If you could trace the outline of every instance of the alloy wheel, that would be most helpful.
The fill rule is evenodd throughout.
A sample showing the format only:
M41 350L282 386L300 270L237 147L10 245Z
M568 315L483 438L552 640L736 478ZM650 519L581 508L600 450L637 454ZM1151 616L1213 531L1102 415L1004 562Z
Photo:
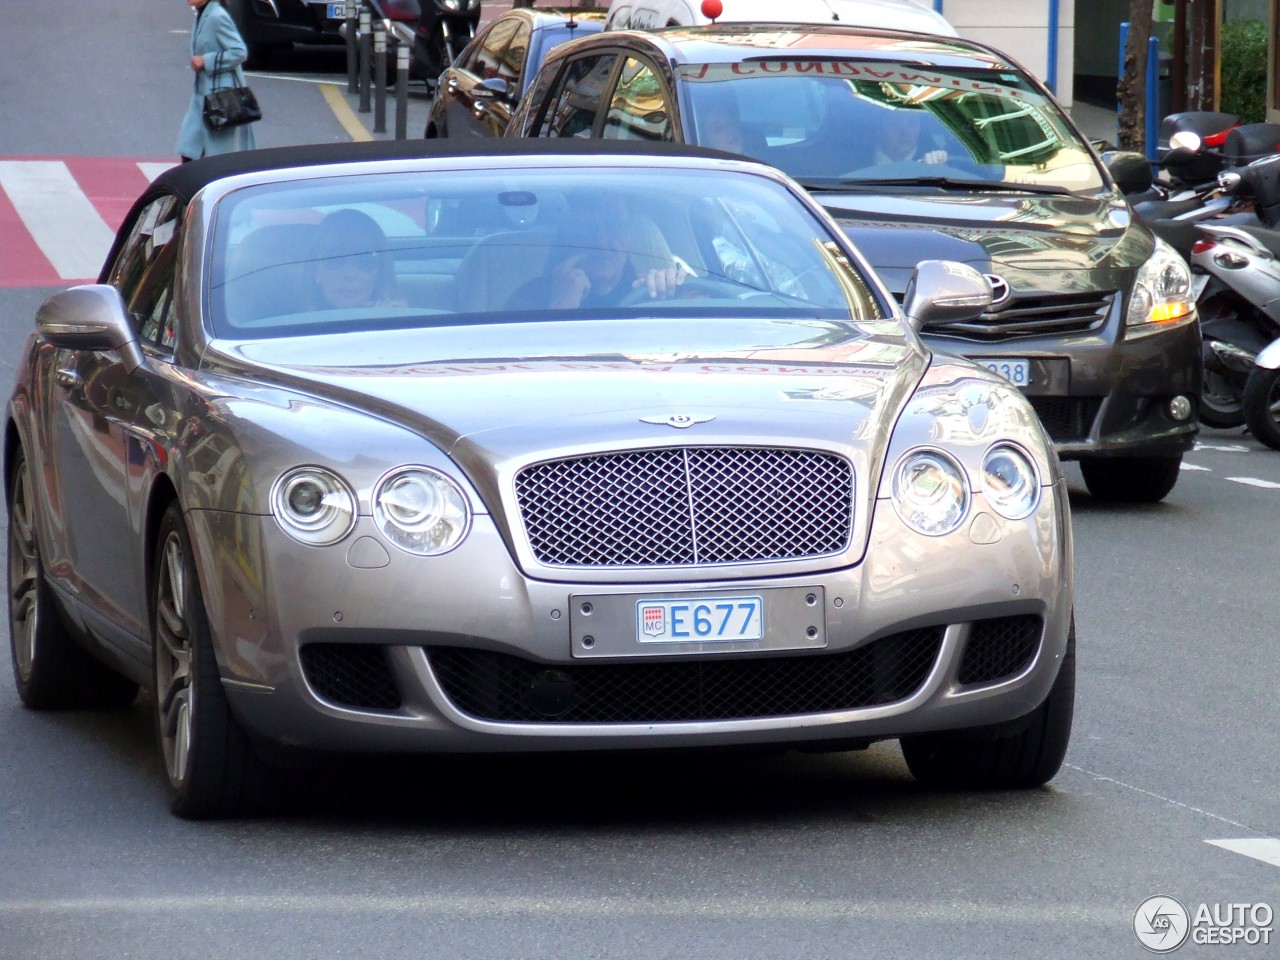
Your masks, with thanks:
M39 608L38 597L40 565L29 492L29 471L24 460L19 466L14 479L10 508L8 566L11 640L15 664L20 679L24 684L30 680L35 656L39 624Z
M180 784L186 778L190 751L195 704L195 690L192 681L192 636L186 608L186 567L181 540L176 532L170 532L161 554L161 564L157 574L156 619L156 700L160 737L167 772L174 785Z

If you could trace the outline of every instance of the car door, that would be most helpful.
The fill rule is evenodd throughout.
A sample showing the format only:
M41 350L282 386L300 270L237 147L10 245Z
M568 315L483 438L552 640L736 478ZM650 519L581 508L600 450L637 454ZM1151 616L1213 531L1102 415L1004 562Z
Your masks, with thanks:
M523 17L509 16L495 20L482 41L475 44L472 53L461 67L452 71L442 83L442 96L446 97L444 110L447 134L451 137L492 136L501 135L502 128L495 133L490 107L493 98L483 95L477 96L476 90L484 80L502 76L505 68L502 58L510 42L524 22ZM514 87L516 80L509 82ZM506 116L510 117L509 107Z
M597 134L600 111L619 55L616 49L607 49L582 55L567 61L548 95L540 117L536 121L531 135L542 137L590 137Z
M675 140L675 126L671 106L673 98L658 69L645 58L630 54L625 59L614 81L600 133L601 138L667 142Z
M88 624L101 638L138 658L144 654L138 639L146 634L146 599L141 584L140 531L142 520L131 497L148 451L135 426L138 419L157 415L146 366L128 374L117 353L58 349L50 362L47 446L57 484L55 513L60 516L67 563L58 565L54 575L72 581L63 585L82 602ZM165 195L155 199L139 213L109 272L108 281L118 289L147 354L172 352L173 300L182 206L176 197Z

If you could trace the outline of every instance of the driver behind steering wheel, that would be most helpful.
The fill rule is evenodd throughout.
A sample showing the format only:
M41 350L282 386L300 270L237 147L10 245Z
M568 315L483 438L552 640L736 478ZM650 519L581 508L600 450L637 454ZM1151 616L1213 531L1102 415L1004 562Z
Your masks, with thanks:
M659 228L650 218L630 208L630 204L615 194L583 204L552 260L549 272L522 285L511 298L510 307L529 309L547 308L560 309L615 307L640 298L667 299L676 296L682 284L692 275L686 265L673 255Z

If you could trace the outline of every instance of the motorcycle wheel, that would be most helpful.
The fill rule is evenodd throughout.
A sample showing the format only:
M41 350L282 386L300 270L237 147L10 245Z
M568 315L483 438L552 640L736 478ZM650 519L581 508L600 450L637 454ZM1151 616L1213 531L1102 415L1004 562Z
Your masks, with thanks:
M1219 374L1206 370L1204 374L1199 414L1200 421L1206 426L1218 429L1231 429L1244 425L1245 420L1243 399L1230 382Z
M1257 439L1272 449L1280 450L1280 370L1255 367L1248 378L1243 395L1243 407L1246 424Z

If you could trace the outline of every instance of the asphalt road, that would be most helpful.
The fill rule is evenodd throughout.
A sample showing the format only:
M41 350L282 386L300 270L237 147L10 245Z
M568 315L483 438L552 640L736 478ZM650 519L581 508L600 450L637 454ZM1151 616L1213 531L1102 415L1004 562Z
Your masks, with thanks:
M38 714L23 710L7 677L0 679L0 960L104 958L681 958L685 960L1013 957L1146 957L1131 924L1140 902L1163 893L1188 906L1265 903L1280 911L1280 723L1276 519L1280 514L1280 456L1236 432L1207 432L1177 486L1161 506L1117 508L1094 504L1074 471L1079 683L1076 728L1066 766L1049 788L1018 794L933 794L914 785L893 743L850 755L593 757L346 763L312 778L283 815L252 822L186 823L164 808L160 766L144 700L122 714ZM48 0L0 7L0 162L76 158L72 169L118 170L120 158L168 161L190 86L185 64L190 15L182 2ZM350 136L314 82L344 68L336 56L305 50L251 80L267 115L258 130L260 145L319 142ZM0 284L0 396L10 389L14 358L37 305L57 287L35 273ZM1274 928L1271 945L1184 945L1177 956L1268 957L1280 955ZM0 190L0 269L29 241ZM100 187L92 202L108 212L128 200Z

